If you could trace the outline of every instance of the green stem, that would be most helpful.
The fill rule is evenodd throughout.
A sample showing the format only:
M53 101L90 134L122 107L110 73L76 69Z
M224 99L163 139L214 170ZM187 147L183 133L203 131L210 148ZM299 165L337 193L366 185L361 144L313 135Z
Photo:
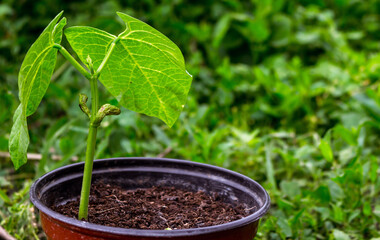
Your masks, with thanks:
M96 117L97 112L99 108L98 95L98 90L97 81L98 81L96 77L95 76L90 79L91 89L91 123L93 123Z
M98 97L97 78L94 76L90 78L91 88L91 121L89 129L89 133L87 141L86 157L83 177L81 195L80 199L79 216L78 215L79 220L87 220L90 189L91 183L93 164L95 150L97 130L98 125L94 125L93 123L96 117L98 109Z
M78 215L79 220L87 220L88 214L88 210L89 198L91 182L92 177L93 161L94 156L96 139L97 131L97 127L93 126L90 126L89 131L87 142L86 156L83 177L81 193L80 202L79 213L79 217Z
M98 68L96 72L96 76L99 76L102 70L106 64L116 44L116 43L120 40L118 36L111 44L110 47L107 52L105 57L104 58L102 62Z
M82 74L88 79L90 80L91 88L91 114L89 132L87 142L86 154L82 185L78 218L81 220L87 220L88 216L88 208L90 191L92 175L93 165L96 141L97 129L101 121L102 120L96 121L97 113L99 108L97 83L100 73L106 64L119 38L116 38L111 44L102 62L96 72L94 70L91 63L90 68L91 74L86 70L74 59L64 47L58 44L54 44L53 48L57 48L64 57ZM116 114L120 113L120 111Z
M91 74L84 68L83 68L81 64L76 61L64 47L59 44L54 44L54 46L53 47L58 49L61 54L75 67L78 71L88 79L92 78L91 77Z

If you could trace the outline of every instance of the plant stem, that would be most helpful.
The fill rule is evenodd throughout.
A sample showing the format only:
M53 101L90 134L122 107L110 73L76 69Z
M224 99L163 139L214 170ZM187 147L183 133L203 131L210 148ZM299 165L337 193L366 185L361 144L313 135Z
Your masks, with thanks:
M84 68L83 68L81 64L76 61L64 47L59 44L54 44L54 46L53 47L58 49L61 54L75 67L78 71L88 79L89 79L92 77L90 73Z
M88 79L90 80L91 88L91 113L89 131L87 141L86 156L83 176L82 185L78 218L81 220L87 220L88 216L88 208L92 174L94 157L96 141L97 129L99 126L102 119L96 120L97 115L99 107L98 94L98 78L102 70L106 64L116 44L120 40L117 37L111 44L101 64L95 73L92 63L91 59L88 55L89 61L90 74L85 68L84 69L79 62L75 60L65 48L59 44L54 44L53 48L57 48L64 57L82 74ZM111 111L106 115L111 115L120 114L120 109L118 112Z
M119 39L117 37L111 44L108 50L106 55L103 60L96 72L94 70L91 62L91 58L88 57L90 62L89 65L91 74L79 64L70 54L64 47L59 44L54 44L53 48L57 48L64 57L82 74L88 79L90 80L91 88L91 114L89 130L87 141L86 156L83 176L82 185L78 218L81 220L87 220L88 216L88 208L92 174L94 157L96 141L97 129L101 121L96 121L97 113L99 108L98 93L98 88L97 84L100 73L106 64L116 44ZM112 112L111 114L116 114ZM117 114L121 112L119 111Z
M93 161L95 149L96 137L97 131L97 127L91 126L90 125L89 132L87 143L86 156L83 177L81 194L80 201L79 214L78 219L81 220L87 220L88 214L88 210L89 198L91 182L93 165Z
M98 96L97 79L95 75L90 78L91 88L91 118L88 137L87 142L86 154L84 171L82 185L81 195L80 199L79 216L78 215L79 220L87 220L88 214L88 209L90 189L91 183L93 164L96 141L96 138L98 125L94 125L93 123L96 117L98 109Z
M93 123L96 117L97 112L99 108L98 97L98 88L97 83L98 79L94 76L90 79L91 89L91 123Z

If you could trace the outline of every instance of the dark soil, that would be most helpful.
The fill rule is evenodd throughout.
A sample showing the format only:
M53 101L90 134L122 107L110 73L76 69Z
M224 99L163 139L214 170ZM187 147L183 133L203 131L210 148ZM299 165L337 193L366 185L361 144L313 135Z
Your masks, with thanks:
M179 229L196 228L217 225L237 220L249 215L253 209L247 209L242 205L232 206L231 204L225 203L217 193L209 195L202 191L194 192L185 191L171 187L154 187L145 189L125 190L120 187L111 185L101 181L92 185L91 190L88 221L92 223L114 227L159 230L170 228L171 229ZM67 216L78 218L79 199L62 205L52 207L53 210Z

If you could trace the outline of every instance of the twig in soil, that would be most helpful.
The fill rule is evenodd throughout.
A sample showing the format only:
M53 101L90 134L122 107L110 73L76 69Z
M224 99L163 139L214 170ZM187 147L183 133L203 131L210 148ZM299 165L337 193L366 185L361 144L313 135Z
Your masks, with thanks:
M254 206L250 208L246 208L243 210L248 211L252 210L256 208L256 206Z
M110 208L99 212L96 212L96 214L99 214L107 212L117 208L118 207L112 207L114 208Z
M42 159L42 155L41 154L33 153L27 153L27 159L30 160L36 160L38 161ZM10 153L8 152L0 152L0 158L10 158ZM52 155L51 158L54 161L58 161L62 159L62 156L54 155ZM70 160L75 161L79 160L77 159L79 158L75 156Z
M164 220L164 221L168 228L170 228L169 224L168 223L167 219L163 218L165 217L159 216L160 219Z
M6 229L3 229L0 225L0 239L9 240L16 240L16 239L9 235L5 230Z
M35 175L31 173L32 174L25 173L21 173L19 174L12 175L6 176L5 175L5 179L9 181L12 181L20 179L32 179Z
M114 197L115 199L113 200L115 200L119 203L128 203L128 201L123 201L118 199L116 195L110 195L105 197Z
M157 158L163 158L164 157L172 151L172 147L167 147L164 151L157 155Z

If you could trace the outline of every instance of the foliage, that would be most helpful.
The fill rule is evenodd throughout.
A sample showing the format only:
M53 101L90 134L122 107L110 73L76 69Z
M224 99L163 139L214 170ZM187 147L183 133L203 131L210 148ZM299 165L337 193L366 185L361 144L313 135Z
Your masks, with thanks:
M0 224L6 229L11 229L13 236L18 239L22 239L26 238L39 240L36 232L38 231L35 216L34 210L32 205L28 203L28 192L31 184L30 180L24 184L21 190L13 194L12 198L7 197L5 193L0 189L0 203L4 206L5 210L1 209L0 212L1 219Z
M62 38L63 28L66 24L66 17L58 22L62 12L53 19L28 51L20 69L18 83L20 104L15 112L9 142L9 149L12 161L17 169L27 161L27 151L29 140L26 117L35 112L49 85L54 70L58 49L67 60L81 73L91 81L95 81L95 87L91 87L92 109L91 113L86 105L87 97L84 93L80 95L80 107L91 119L91 125L98 126L105 116L112 114L107 109L117 109L117 111L111 115L119 115L120 110L110 105L104 105L98 110L98 102L97 85L98 78L118 101L122 105L131 110L160 118L171 127L178 118L183 107L191 84L191 76L186 72L184 60L181 52L176 45L165 36L150 26L134 18L119 12L120 18L126 23L126 30L117 36L108 33L95 28L85 27L73 27L65 30L65 35L73 48L91 72L86 71L60 44Z
M71 46L75 51L80 59L85 63L88 56L92 58L94 68L98 69L101 65L103 58L108 46L113 42L117 41L115 48L110 56L106 65L100 75L100 80L110 93L117 99L120 104L128 109L151 116L155 116L161 119L170 126L177 120L186 100L187 94L189 90L192 77L186 72L184 59L179 48L165 36L158 31L146 24L134 18L122 13L118 12L119 17L123 20L126 25L126 30L117 37L103 31L88 27L72 27L66 30L65 34Z
M61 11L49 24L28 51L21 66L18 80L20 105L15 112L13 119L13 124L9 140L9 148L10 156L16 170L27 162L27 150L29 143L29 138L27 124L27 117L35 112L50 83L54 69L58 50L84 77L88 79L91 86L91 112L86 104L88 97L82 92L79 96L79 107L90 119L89 130L87 139L86 154L79 210L79 219L87 220L89 199L94 156L96 144L97 129L106 115L120 115L120 108L110 104L104 104L99 109L98 78L121 105L137 112L158 117L171 127L178 118L183 107L189 90L192 78L186 70L183 56L178 47L165 36L145 23L121 12L117 13L126 25L126 30L116 36L95 28L85 27L73 27L65 31L68 40L81 59L87 65L88 70L83 68L60 43L62 39L63 28L66 24L66 19L64 18L58 22L63 12Z
M23 59L22 55L54 15L64 6L66 17L73 20L72 24L90 25L116 34L123 26L122 22L115 24L114 12L118 10L143 20L159 29L177 44L184 54L189 71L194 77L188 100L179 122L169 129L156 120L124 110L121 115L103 122L104 131L100 133L96 158L127 156L155 156L161 154L167 157L187 159L223 166L247 175L263 184L272 197L272 208L260 225L257 239L379 239L380 201L379 155L380 91L378 79L380 75L379 38L380 23L378 14L380 7L380 1L337 0L333 1L283 1L279 0L225 1L116 1L101 2L93 0L82 3L40 0L35 6L28 3L21 5L9 0L1 4L0 19L1 38L0 51L0 64L6 67L0 69L0 106L6 111L0 114L0 149L6 152L11 122L10 116L17 106L11 96L16 93L17 65ZM28 151L42 153L44 161L40 161L41 173L65 164L83 153L86 130L82 117L77 117L77 93L87 92L86 80L78 77L75 70L58 57L57 70L68 69L66 73L54 75L43 104L29 120L32 149ZM35 173L33 163L29 163L16 173L8 173L4 177ZM108 103L116 103L113 97L101 90L102 99L108 99ZM4 159L0 163L2 169L9 169L10 162ZM1 189L11 195L17 190L6 190L9 186L1 185ZM52 155L62 156L62 161L52 161ZM4 214L10 214L4 205L0 207ZM32 238L30 233L19 238ZM70 117L53 120L65 115Z

